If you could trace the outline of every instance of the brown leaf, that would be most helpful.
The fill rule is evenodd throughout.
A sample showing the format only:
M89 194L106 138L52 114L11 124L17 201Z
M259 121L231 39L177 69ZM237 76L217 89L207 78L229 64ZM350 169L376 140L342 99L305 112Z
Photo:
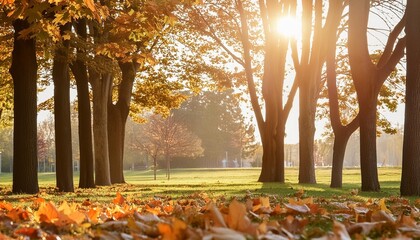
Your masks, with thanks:
M339 236L339 239L344 240L350 240L351 238L347 231L346 227L341 223L336 221L334 221L333 227L333 231L335 235Z
M211 203L206 207L208 208L211 215L211 219L213 220L215 228L216 227L224 227L226 228L227 226L222 214L221 213L217 207L212 203Z
M306 213L310 211L310 208L306 205L289 204L286 203L285 205L288 209L302 213Z
M392 215L388 214L387 212L383 210L378 210L380 211L373 211L371 217L371 222L383 222L381 221L390 222L395 222L395 220Z
M210 229L210 233L205 235L203 239L206 240L246 240L246 238L241 234L231 229L227 228L214 227Z

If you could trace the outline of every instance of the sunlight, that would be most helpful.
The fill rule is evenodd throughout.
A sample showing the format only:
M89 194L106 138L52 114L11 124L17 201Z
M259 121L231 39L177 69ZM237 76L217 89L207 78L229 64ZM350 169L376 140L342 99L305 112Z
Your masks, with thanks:
M300 29L300 25L298 20L295 18L291 16L283 16L278 19L276 26L276 30L278 33L287 37L297 37L299 33Z

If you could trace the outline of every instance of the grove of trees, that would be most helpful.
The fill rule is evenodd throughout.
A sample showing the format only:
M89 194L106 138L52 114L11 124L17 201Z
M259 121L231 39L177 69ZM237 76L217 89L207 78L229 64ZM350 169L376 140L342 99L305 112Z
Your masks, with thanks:
M43 1L27 0L0 1L1 40L0 56L0 127L13 126L13 193L35 193L39 191L37 175L39 156L46 159L49 153L40 151L46 137L40 138L37 133L38 91L53 84L54 96L40 105L54 112L54 135L57 189L64 192L74 192L70 88L76 84L80 172L79 187L86 188L125 182L123 171L127 119L131 116L137 123L148 119L140 146L156 162L158 154L165 157L169 179L170 164L176 157L199 156L219 161L222 157L240 159L255 151L252 127L243 118L239 99L246 99L252 108L263 151L259 181L283 183L287 151L285 147L286 123L296 95L299 101L299 183L316 183L315 169L317 146L314 136L317 111L324 109L334 136L331 187L341 187L344 154L349 138L359 128L361 183L361 191L379 191L377 141L378 125L392 132L386 120L382 122L377 105L395 110L397 96L405 96L405 114L401 188L401 195L420 195L420 150L418 53L420 4L413 0L403 2L395 0L316 0L310 1L256 0L163 0L128 0L124 1L66 0ZM370 20L379 13L392 13L393 19L382 18L384 30L370 27ZM301 23L293 25L297 33L287 35L286 26L280 24L286 17ZM370 35L376 32L381 36L376 40L381 47L373 49ZM405 84L405 95L386 84ZM320 97L328 92L327 108L322 108ZM206 131L219 132L218 138L208 140ZM157 113L168 119L149 116ZM172 135L182 136L176 142ZM339 96L344 91L348 97Z

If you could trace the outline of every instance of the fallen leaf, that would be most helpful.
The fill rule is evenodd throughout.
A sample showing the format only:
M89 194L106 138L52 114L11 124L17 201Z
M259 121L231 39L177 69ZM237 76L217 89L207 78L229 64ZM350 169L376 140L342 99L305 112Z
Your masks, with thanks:
M113 201L114 204L120 205L124 204L125 200L123 196L118 192L117 191L116 197Z
M289 204L285 203L287 204L284 204L288 209L302 213L306 213L310 211L310 209L307 205L303 205Z
M216 227L212 227L210 230L210 233L206 234L203 238L203 240L246 240L246 238L241 234L231 229L227 228Z

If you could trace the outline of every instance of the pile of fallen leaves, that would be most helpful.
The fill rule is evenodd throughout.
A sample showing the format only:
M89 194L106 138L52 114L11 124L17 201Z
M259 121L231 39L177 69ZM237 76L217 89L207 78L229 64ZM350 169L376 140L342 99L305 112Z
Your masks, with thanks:
M57 205L38 197L23 200L32 203L17 207L7 202L0 202L0 239L18 238L45 239L87 239L91 238L102 239L301 239L321 238L328 239L400 238L420 238L420 199L410 205L408 200L401 198L393 198L355 202L342 198L326 199L302 198L302 191L295 196L286 198L275 196L255 196L249 194L240 199L210 198L204 193L197 194L181 199L174 200L168 197L156 197L149 199L131 199L118 193L112 203L104 204L92 202L88 199L81 203L69 203L65 201Z

